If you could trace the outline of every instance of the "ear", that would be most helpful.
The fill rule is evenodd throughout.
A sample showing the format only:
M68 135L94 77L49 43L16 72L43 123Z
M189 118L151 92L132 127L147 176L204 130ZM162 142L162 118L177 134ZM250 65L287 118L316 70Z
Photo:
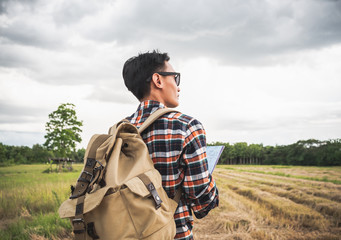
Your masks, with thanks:
M163 83L162 79L161 79L159 74L155 73L152 75L152 83L154 84L155 88L161 89L162 87L163 89Z

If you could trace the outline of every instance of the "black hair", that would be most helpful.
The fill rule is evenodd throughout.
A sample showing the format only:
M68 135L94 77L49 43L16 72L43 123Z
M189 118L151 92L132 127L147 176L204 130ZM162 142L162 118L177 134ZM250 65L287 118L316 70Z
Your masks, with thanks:
M141 53L137 56L131 58L126 61L123 67L122 75L123 75L124 82L129 91L131 91L138 100L142 99L150 93L150 80L152 76L155 72L162 71L165 65L165 62L171 60L167 53L161 53L157 50L153 50L152 52Z

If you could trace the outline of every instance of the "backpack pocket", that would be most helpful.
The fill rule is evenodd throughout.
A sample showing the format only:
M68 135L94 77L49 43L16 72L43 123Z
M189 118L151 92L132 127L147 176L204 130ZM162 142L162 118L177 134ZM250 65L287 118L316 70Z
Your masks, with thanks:
M175 222L173 216L178 204L173 200L168 197L161 184L161 177L159 173L155 168L144 173L153 184L158 195L162 201L161 205L157 210L155 202L150 192L139 177L135 177L131 179L118 189L107 187L102 188L90 194L86 194L84 202L84 221L87 226L87 232L92 231L96 232L100 239L143 239L147 240L174 239L176 232ZM77 199L68 199L63 203L59 209L59 214L61 218L67 218L74 219ZM92 239L87 233L85 239ZM94 228L89 230L89 224Z
M86 228L85 240L94 238L89 235L91 231L96 233L99 239L116 239L136 239L136 232L133 224L130 218L129 212L125 208L124 200L121 195L121 192L111 187L104 187L91 194L86 194L84 201L84 212L83 210L84 223L87 227ZM68 218L72 221L75 217L75 214L77 199L68 199L63 203L59 209L59 214L61 218ZM88 227L91 226L91 229Z
M149 190L139 177L134 177L125 183L126 188L121 188L120 192L125 208L128 212L135 229L138 239L173 239L176 233L174 218L174 213L178 204L173 200L168 197L161 184L161 177L159 173L155 168L149 171L144 173L154 185L156 191L162 202L160 207L156 209L156 203ZM148 238L149 236L153 237Z

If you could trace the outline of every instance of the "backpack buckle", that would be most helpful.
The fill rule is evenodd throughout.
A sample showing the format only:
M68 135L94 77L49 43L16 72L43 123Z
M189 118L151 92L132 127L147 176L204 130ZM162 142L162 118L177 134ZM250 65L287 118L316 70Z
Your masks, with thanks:
M84 172L83 170L78 180L79 181L87 183L90 183L93 177L93 174L89 172L84 170Z
M74 199L79 197L85 194L89 185L93 178L93 174L85 170L84 169L81 173L79 179L78 177L76 188L75 186L72 190L72 194L70 197L70 199Z
M76 220L76 218L72 220L73 227L74 231L73 229L74 234L81 234L85 232L86 230L86 225L83 219L81 218L77 218Z
M96 161L100 166L94 168L93 171L94 175L96 175L97 171L101 171L105 168L104 167L101 163L101 161L100 163L97 159ZM92 178L91 181L93 180Z
M94 175L91 180L91 182L95 181L96 182L97 182L99 177L100 177L101 173L101 172L104 168L104 167L97 159L96 161L99 165L98 167L94 167L93 171L93 175ZM96 173L99 172L99 174Z
M153 183L151 181L147 186L147 188L151 194L154 200L156 205L155 208L157 209L161 207L161 205L162 201L157 192Z
M90 176L90 180L91 182L91 178L93 177L93 174L87 171L83 171L82 173L84 173L88 176Z
M105 168L102 164L102 163L97 160L95 160L99 165L98 167L94 167L93 169L93 173L89 183L89 185L87 189L87 193L89 193L93 190L94 184L100 183L103 179L103 172Z

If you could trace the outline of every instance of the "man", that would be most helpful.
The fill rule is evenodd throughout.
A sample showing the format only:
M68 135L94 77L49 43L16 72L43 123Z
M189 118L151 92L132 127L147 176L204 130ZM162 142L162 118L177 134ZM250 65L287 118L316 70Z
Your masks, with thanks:
M197 218L202 218L207 215L210 210L217 206L219 202L218 193L215 182L209 173L206 156L206 138L204 129L200 122L193 118L184 114L177 112L172 112L164 115L156 121L141 134L147 146L155 167L161 173L163 187L170 198L174 197L177 190L181 188L183 192L179 205L174 215L176 226L176 234L175 239L193 239L192 229L193 223L192 211ZM138 127L154 112L160 108L174 108L179 105L180 79L180 73L176 73L173 68L169 63L169 56L165 53L155 51L137 55L127 60L123 68L123 76L125 84L140 102L140 104L136 112L127 118L131 123Z

